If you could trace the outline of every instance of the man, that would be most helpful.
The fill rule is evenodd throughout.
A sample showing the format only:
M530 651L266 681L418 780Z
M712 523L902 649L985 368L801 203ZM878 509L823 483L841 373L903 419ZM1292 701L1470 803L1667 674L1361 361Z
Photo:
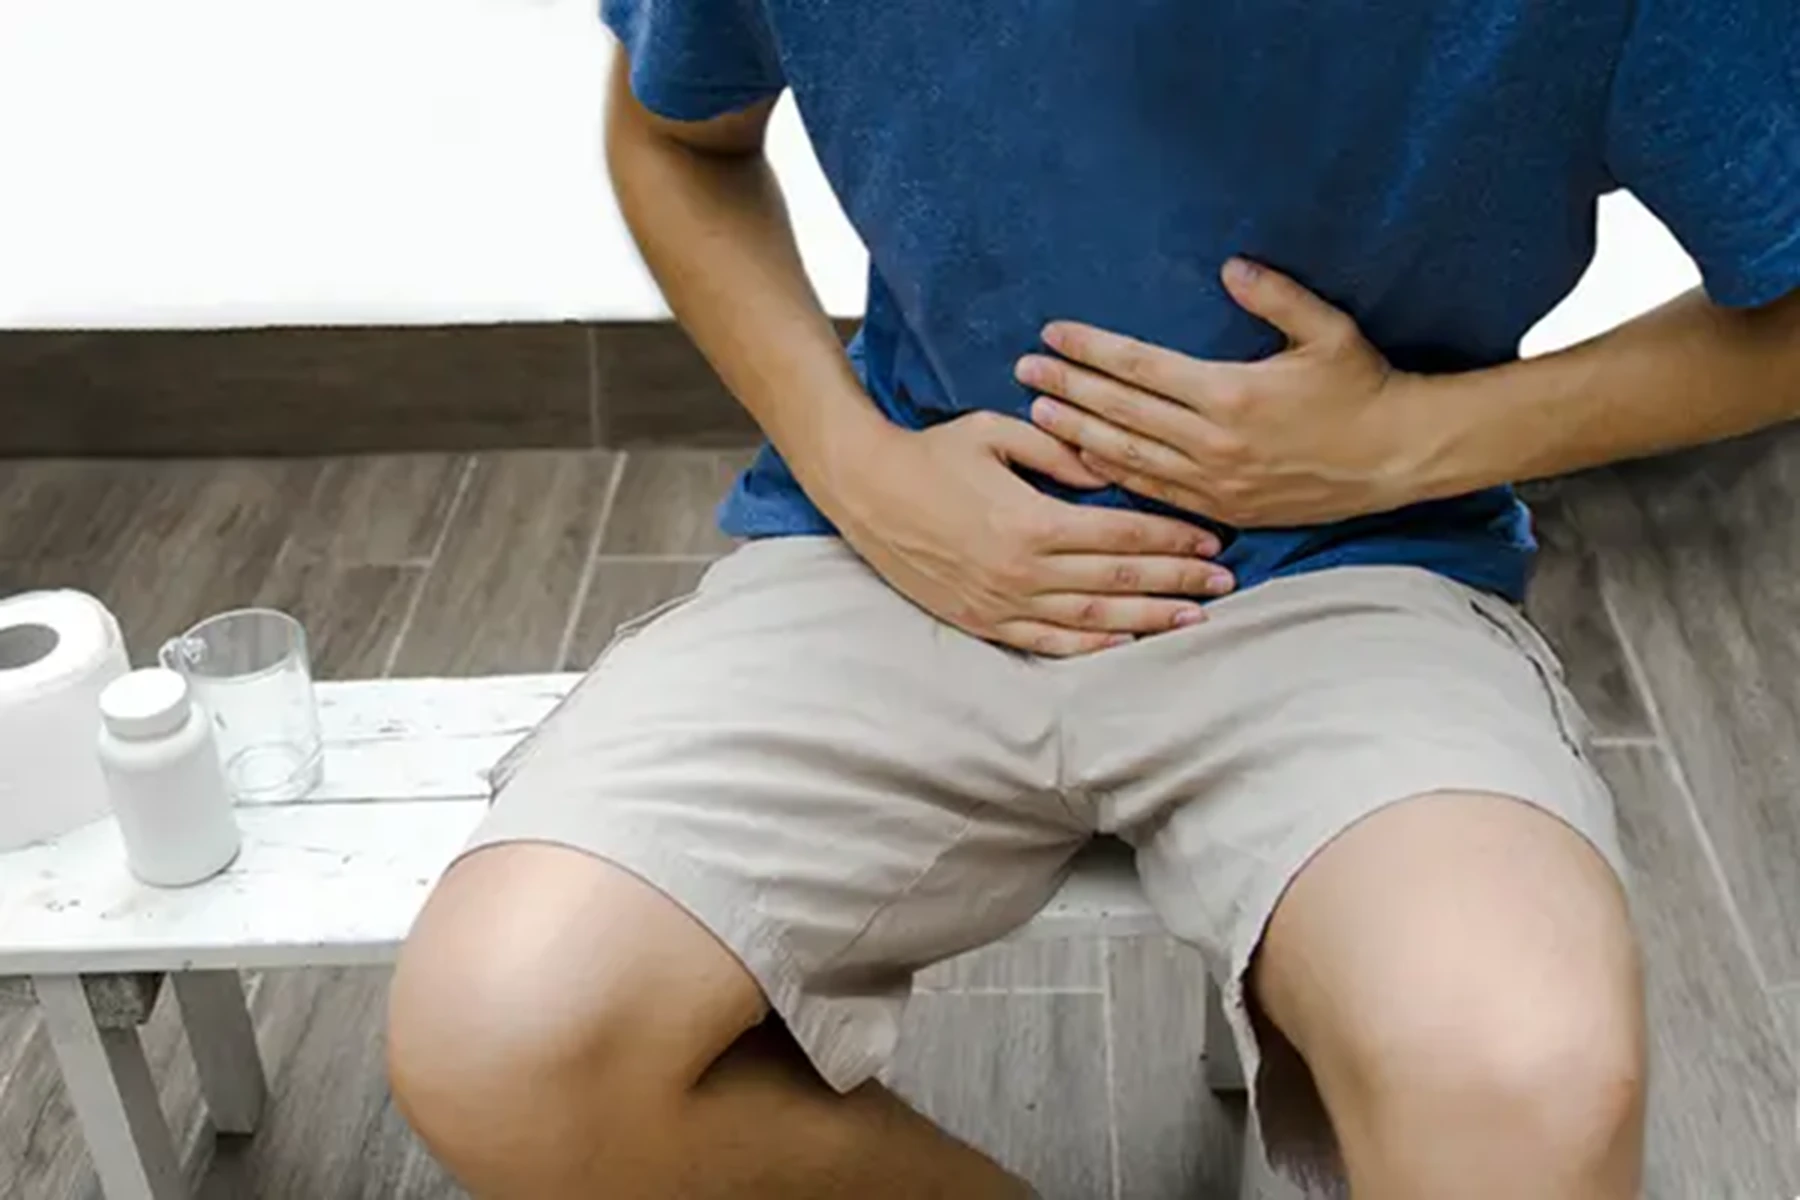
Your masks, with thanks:
M1140 0L1127 4L944 0L609 0L605 15L623 43L609 112L608 157L624 212L676 313L772 442L724 504L724 528L749 540L685 602L621 639L565 704L497 771L494 812L421 916L395 979L390 1068L401 1104L429 1145L477 1195L500 1197L1004 1197L1025 1188L871 1082L889 1055L913 970L1004 934L1052 895L1074 850L1097 830L1131 842L1151 903L1220 975L1274 1163L1299 1178L1344 1173L1359 1198L1633 1198L1640 1182L1646 1062L1641 987L1609 797L1582 749L1586 726L1549 650L1517 611L1532 548L1527 517L1504 484L1745 432L1800 412L1800 42L1791 0ZM1519 363L1517 339L1568 291L1591 257L1596 197L1629 186L1668 222L1702 266L1708 287L1570 352ZM761 145L772 102L791 88L829 178L873 255L867 321L847 356L808 288Z

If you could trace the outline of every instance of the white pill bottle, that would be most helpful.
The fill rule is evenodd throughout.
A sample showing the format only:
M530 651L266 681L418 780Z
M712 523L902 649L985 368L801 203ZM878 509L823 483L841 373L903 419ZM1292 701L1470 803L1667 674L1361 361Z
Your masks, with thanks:
M145 883L171 887L189 885L218 874L236 858L242 842L208 720L190 695L187 680L177 672L157 667L132 672L110 683L99 696L102 723L97 746L111 806L121 831L130 871Z

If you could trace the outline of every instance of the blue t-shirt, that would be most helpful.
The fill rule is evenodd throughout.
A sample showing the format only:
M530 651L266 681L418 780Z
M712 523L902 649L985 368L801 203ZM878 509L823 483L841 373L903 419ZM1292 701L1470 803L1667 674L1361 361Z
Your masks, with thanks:
M870 395L894 422L917 429L981 408L1024 417L1031 397L1011 373L1051 318L1077 319L1209 359L1253 361L1279 350L1281 337L1232 303L1217 280L1222 262L1236 252L1282 269L1349 313L1398 368L1422 372L1468 371L1515 359L1521 336L1569 292L1593 256L1598 197L1626 186L1662 217L1701 265L1711 297L1730 306L1762 305L1800 285L1800 2L1783 0L604 0L604 16L630 53L632 90L649 109L677 121L710 118L791 88L826 175L872 256L866 319L851 352ZM1337 524L1227 533L1222 560L1246 587L1271 577L1340 564L1415 564L1517 599L1524 591L1533 544L1527 513L1507 488ZM772 448L765 448L720 509L726 532L749 537L832 531ZM1169 511L1118 489L1075 493L1040 484L1069 500Z

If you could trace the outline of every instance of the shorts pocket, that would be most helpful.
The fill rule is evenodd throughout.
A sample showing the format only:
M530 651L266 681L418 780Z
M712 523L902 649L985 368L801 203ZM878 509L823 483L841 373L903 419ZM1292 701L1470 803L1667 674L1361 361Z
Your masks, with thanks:
M1453 583L1448 584L1455 589L1472 614L1510 648L1524 657L1536 673L1565 742L1576 757L1585 762L1593 728L1585 712L1567 684L1565 666L1548 641L1519 607L1504 599Z

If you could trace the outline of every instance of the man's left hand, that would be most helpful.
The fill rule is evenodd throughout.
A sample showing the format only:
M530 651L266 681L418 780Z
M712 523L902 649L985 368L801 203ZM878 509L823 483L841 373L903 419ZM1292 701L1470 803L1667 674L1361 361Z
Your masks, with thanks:
M1234 526L1281 526L1324 522L1392 509L1424 497L1424 468L1436 456L1432 432L1422 422L1430 407L1420 404L1423 378L1394 370L1347 315L1272 269L1234 259L1223 272L1226 289L1241 306L1286 334L1290 345L1272 358L1249 364L1206 361L1089 326L1059 321L1045 327L1044 342L1061 357L1030 355L1018 361L1017 379L1041 393L1031 409L1034 423L1079 449L1090 470L1132 491Z

